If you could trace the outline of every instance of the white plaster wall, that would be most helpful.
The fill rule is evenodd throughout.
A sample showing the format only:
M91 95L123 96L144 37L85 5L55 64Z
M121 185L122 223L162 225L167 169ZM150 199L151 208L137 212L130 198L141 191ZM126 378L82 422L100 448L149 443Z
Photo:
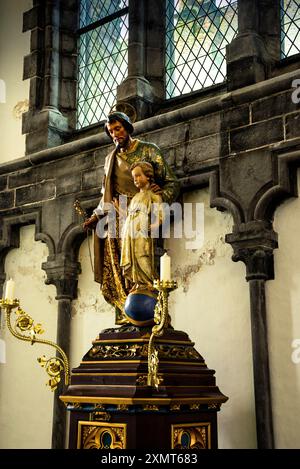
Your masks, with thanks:
M272 396L276 447L285 449L300 448L300 356L299 352L300 342L300 272L299 268L300 262L299 237L300 229L300 198L286 200L275 212L274 223L274 228L279 237L279 249L274 251L275 271L275 280L267 282L266 293L268 318L268 327ZM292 347L292 342L298 338L298 350ZM298 191L300 194L300 171L298 171ZM292 357L293 351L298 362L293 364Z
M48 346L23 342L13 337L6 328L1 330L1 338L6 344L6 363L0 363L0 449L15 449L51 448L52 424L53 394L47 386L48 376L43 368L37 363L37 358L44 355L48 358L55 356L55 350ZM16 283L15 295L20 301L21 307L34 319L35 323L40 323L44 326L45 332L41 337L56 341L57 303L55 299L56 289L53 285L46 286L44 282L46 275L41 269L41 263L47 260L48 252L47 246L41 242L34 242L34 225L21 228L20 239L20 247L10 251L6 258L5 269L8 278L12 278Z
M201 190L185 194L184 202L205 203L204 221L205 227L204 245L201 249L193 251L185 249L185 239L170 239L166 244L172 259L172 270L174 277L179 283L179 288L170 295L170 303L172 322L175 329L186 331L194 342L197 350L203 357L208 367L216 371L216 381L222 393L230 398L222 407L218 415L219 448L256 448L255 416L252 359L249 295L247 283L245 279L245 266L241 263L235 263L231 260L232 248L224 242L225 234L232 231L232 217L209 207L209 197L208 190Z
M115 327L115 318L114 309L104 301L99 285L94 280L94 276L91 265L87 240L85 240L81 246L79 254L79 260L81 264L82 272L79 277L78 282L78 299L72 303L71 344L70 358L71 366L78 367L83 356L92 347L92 341L96 339L100 331L106 328ZM90 246L93 257L93 240L90 236Z
M0 164L24 156L25 152L25 136L22 135L22 113L28 109L29 86L29 80L23 81L23 57L30 53L30 32L22 33L23 13L32 7L32 0L0 0L0 81L0 89L3 90L3 81L7 92L4 100L1 92L0 99Z

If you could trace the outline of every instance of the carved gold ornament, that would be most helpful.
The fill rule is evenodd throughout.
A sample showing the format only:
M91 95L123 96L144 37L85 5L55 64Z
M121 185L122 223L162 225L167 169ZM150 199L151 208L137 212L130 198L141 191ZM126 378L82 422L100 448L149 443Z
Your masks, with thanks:
M206 422L204 423L198 423L180 424L172 425L171 429L172 439L172 449L190 449L194 450L205 449L210 449L211 445L211 424Z
M98 422L92 422L78 421L78 434L77 449L126 449L126 424L113 424Z
M90 420L94 421L98 421L109 422L111 418L111 417L110 413L106 412L105 412L96 411L92 413L91 416Z
M146 358L148 355L148 344L120 344L116 345L95 345L88 353L89 358L105 359L118 359L141 358ZM186 359L190 360L192 359L199 360L200 356L198 352L190 345L177 345L157 344L156 347L159 359Z
M104 358L102 359L111 358L123 358L125 359L130 358L134 358L138 356L147 357L147 350L148 352L147 344L139 345L141 344L135 344L131 345L127 344L121 344L119 345L99 345L95 346L88 352L88 356L92 358Z
M149 340L148 351L148 378L147 382L148 386L155 386L157 389L164 379L158 376L158 366L159 362L158 353L154 346L154 338L163 335L164 329L167 328L170 323L170 317L168 313L168 300L169 292L177 288L177 282L171 281L163 281L155 280L153 284L154 288L158 290L158 297L154 312L154 321L156 325L152 327L152 333Z
M44 333L41 323L35 324L33 319L20 307L19 300L0 299L0 307L5 310L5 320L8 329L15 338L23 341L30 342L32 346L36 343L48 345L54 347L62 357L53 357L48 359L44 356L38 358L38 361L42 367L44 367L47 373L50 378L46 384L50 387L51 391L54 391L61 380L61 374L64 373L65 377L65 384L68 385L69 381L69 362L65 353L58 345L51 341L43 339L37 338L37 335L40 335ZM17 308L15 312L16 316L15 325L12 327L11 320L11 312Z

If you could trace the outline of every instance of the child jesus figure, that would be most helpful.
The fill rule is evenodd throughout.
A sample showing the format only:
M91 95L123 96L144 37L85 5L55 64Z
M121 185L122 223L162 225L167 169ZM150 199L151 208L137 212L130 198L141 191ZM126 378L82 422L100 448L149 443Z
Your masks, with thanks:
M154 240L151 236L163 221L162 199L160 195L156 194L150 189L154 176L154 170L152 164L147 162L142 161L136 163L131 166L131 170L135 186L140 190L132 199L128 208L128 214L124 226L122 241L121 259L120 264L125 278L132 287L130 292L134 292L148 290L153 290L153 281L157 276L154 269Z

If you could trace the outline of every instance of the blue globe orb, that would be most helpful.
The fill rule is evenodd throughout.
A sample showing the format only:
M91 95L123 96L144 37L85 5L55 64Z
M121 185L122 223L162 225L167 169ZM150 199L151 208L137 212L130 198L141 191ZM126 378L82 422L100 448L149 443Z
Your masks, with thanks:
M127 317L130 322L135 325L140 326L147 326L154 325L154 312L155 306L157 302L157 298L150 294L138 293L134 292L129 294L126 300L124 309Z

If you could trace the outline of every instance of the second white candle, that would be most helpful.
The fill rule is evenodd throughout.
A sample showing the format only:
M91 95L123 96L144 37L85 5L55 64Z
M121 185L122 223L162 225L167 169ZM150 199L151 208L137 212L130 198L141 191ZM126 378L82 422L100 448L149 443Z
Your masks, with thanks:
M160 258L160 280L163 281L171 281L171 260L170 256L166 253Z

